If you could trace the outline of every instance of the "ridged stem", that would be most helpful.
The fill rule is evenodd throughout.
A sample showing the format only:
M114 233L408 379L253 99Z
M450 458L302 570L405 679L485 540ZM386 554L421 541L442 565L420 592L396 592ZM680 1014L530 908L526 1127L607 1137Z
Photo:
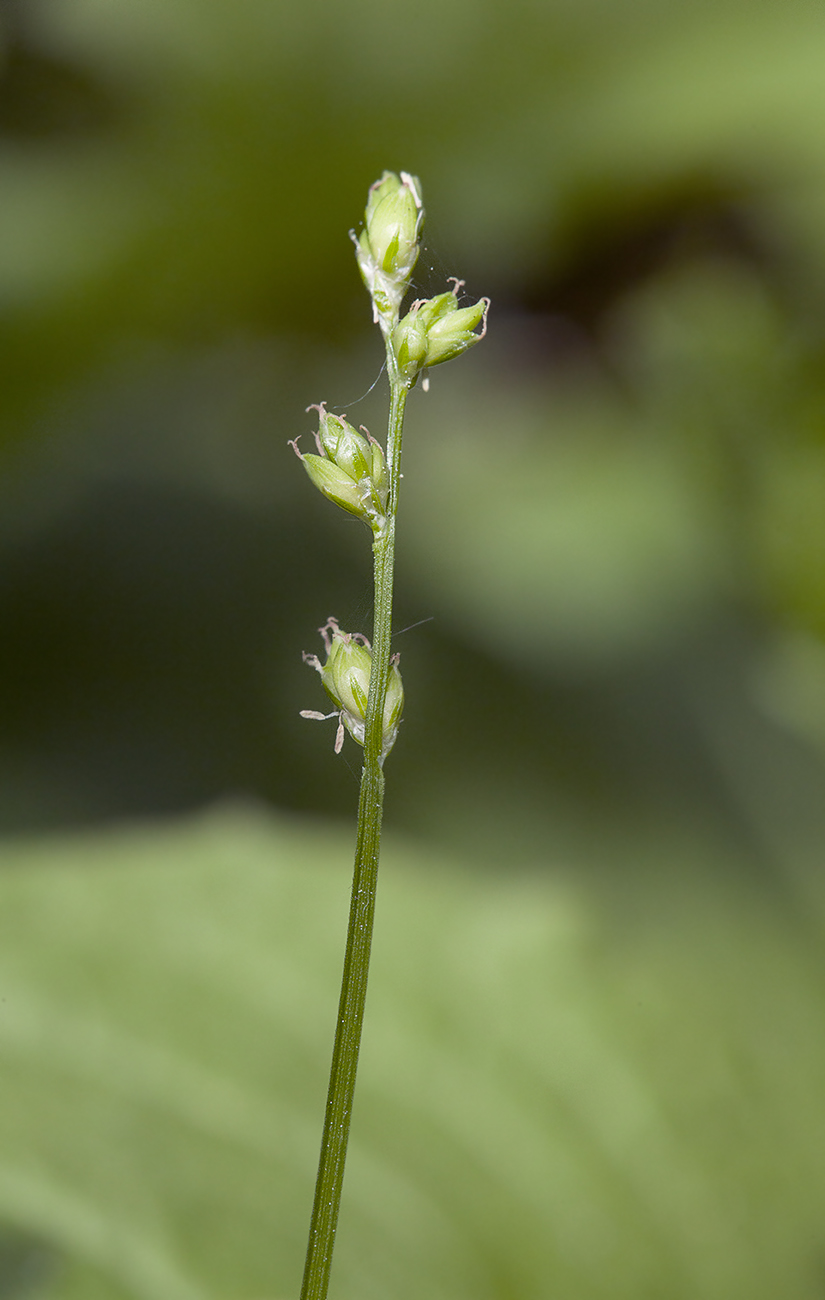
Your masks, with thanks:
M301 1300L326 1300L343 1182L366 996L376 897L384 791L382 750L384 709L389 675L391 645L395 531L400 475L401 446L407 386L398 380L393 356L388 344L388 370L392 389L387 441L388 499L386 526L374 542L374 622L370 684L365 723L364 757L360 789L354 871L347 941L320 1156L301 1296Z

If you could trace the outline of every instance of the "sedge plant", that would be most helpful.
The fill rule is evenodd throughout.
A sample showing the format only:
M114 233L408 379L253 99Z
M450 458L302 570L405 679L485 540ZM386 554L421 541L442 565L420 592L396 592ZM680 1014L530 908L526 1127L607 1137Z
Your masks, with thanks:
M372 302L373 317L383 336L390 395L386 448L364 429L356 430L345 418L328 412L324 404L308 408L318 415L317 453L301 453L296 442L291 443L313 484L330 500L362 521L371 532L374 567L374 621L372 641L360 632L343 631L333 617L320 629L326 658L304 654L304 660L318 672L333 706L331 714L305 709L303 718L338 720L334 749L340 753L347 732L363 750L352 895L341 992L301 1300L326 1300L343 1180L364 1011L375 904L385 781L384 763L397 738L404 700L398 655L391 655L394 556L405 406L409 392L430 367L460 356L484 336L489 301L459 307L460 280L451 289L430 299L414 301L403 318L400 311L417 261L424 214L419 181L407 173L386 172L370 188L361 234L352 233L358 266Z

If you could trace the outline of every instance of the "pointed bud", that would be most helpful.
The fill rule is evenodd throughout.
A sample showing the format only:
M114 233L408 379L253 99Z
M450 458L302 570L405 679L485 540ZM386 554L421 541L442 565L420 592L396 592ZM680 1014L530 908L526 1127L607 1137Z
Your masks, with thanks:
M352 235L356 248L356 256L363 280L372 297L375 320L387 334L397 320L401 302L409 286L410 278L418 257L420 232L424 217L419 180L407 173L396 174L385 170L380 180L370 188L365 215L365 228L359 236Z
M360 518L364 518L364 505L355 480L343 470L326 458L309 453L299 454L305 469L310 479L326 497L344 509Z
M471 306L464 308L458 308L439 316L428 329L428 347L426 365L428 367L453 359L461 355L483 338L486 331L486 317L490 300L484 299ZM474 332L478 324L482 324L482 333Z
M421 370L460 356L484 337L489 300L483 299L469 307L459 308L457 304L457 291L461 284L457 280L455 290L413 304L409 312L393 330L392 344L400 375L412 386ZM480 323L483 327L480 333L474 332Z
M382 511L386 510L389 482L386 461L382 447L378 442L373 440L371 443L372 467L371 477L377 497L382 504Z
M323 404L309 409L316 409L319 413L319 430L317 438L320 450L355 480L368 476L371 472L371 448L368 439L356 430L345 420L327 412Z
M392 347L395 357L399 376L412 386L418 374L426 365L428 346L427 331L418 323L414 305L410 312L403 318L395 328L392 335Z
M400 654L395 654L390 661L386 696L383 717L382 760L386 757L395 743L403 711L404 701L404 691L399 666Z
M368 640L360 634L349 634L341 631L335 619L330 618L324 628L320 629L327 654L326 663L322 665L316 656L304 654L304 659L321 674L324 688L339 712L340 721L352 737L363 746L372 662L372 652ZM383 716L382 759L387 755L395 742L403 708L404 696L397 655L391 662ZM303 716L325 717L312 711L304 711ZM341 750L336 738L336 753Z

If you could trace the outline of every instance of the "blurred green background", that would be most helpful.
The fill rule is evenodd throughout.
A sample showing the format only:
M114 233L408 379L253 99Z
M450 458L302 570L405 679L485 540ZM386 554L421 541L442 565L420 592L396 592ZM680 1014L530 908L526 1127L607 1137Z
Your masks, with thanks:
M367 1034L334 1286L337 1300L774 1300L825 1296L825 962L822 958L825 704L825 10L812 0L425 0L418 5L223 0L4 0L0 8L0 821L5 869L0 878L0 1298L71 1300L283 1300L298 1293L343 941L359 753L297 715L324 702L301 657L330 613L350 630L370 630L371 582L367 533L313 492L286 442L313 427L304 407L322 400L383 437L381 349L348 240L372 181L388 166L421 176L428 218L415 292L442 292L451 273L493 300L488 339L409 403L396 624L409 705L388 773L387 841Z

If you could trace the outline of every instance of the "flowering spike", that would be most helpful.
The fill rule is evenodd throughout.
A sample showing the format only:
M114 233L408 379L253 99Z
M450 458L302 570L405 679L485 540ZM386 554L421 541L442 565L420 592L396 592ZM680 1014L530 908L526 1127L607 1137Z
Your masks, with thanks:
M377 442L368 434L356 431L345 418L329 414L322 403L307 409L319 412L319 429L315 437L320 455L301 453L296 440L290 442L315 486L334 503L368 523L377 536L385 526L388 483L383 452Z
M316 655L304 654L304 661L320 674L325 690L337 708L334 713L325 715L313 710L303 710L301 716L322 720L332 717L340 718L334 752L339 753L343 740L343 727L363 747L365 738L365 726L372 662L372 651L369 641L363 635L342 632L334 618L330 618L325 626L319 630L324 642L327 658L323 666ZM383 719L381 762L386 757L395 742L403 708L404 695L397 655L391 660Z
M409 287L410 279L419 254L419 236L424 217L419 180L406 172L396 173L385 171L380 179L370 188L365 214L365 227L359 237L350 232L356 246L356 256L361 275L373 301L373 316L386 336L398 321L400 304Z
M469 307L459 308L457 304L457 293L462 283L456 280L454 289L430 299L415 302L408 313L396 326L391 337L391 343L400 375L411 388L421 370L460 356L485 336L489 299L484 298ZM480 334L474 332L480 323L482 327Z

